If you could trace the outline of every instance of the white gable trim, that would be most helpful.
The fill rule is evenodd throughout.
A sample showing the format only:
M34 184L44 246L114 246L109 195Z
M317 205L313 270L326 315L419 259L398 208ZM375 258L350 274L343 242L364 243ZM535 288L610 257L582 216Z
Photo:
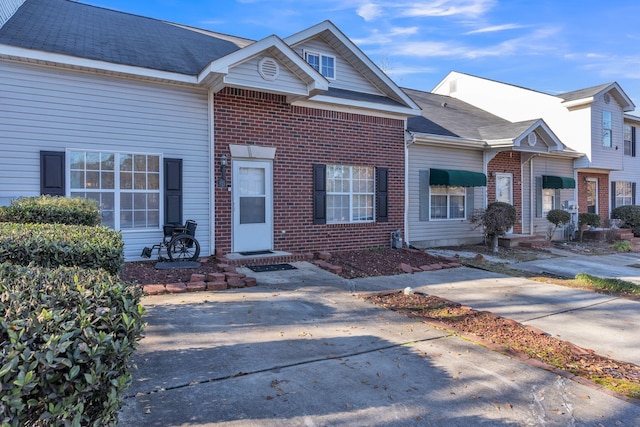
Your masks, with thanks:
M521 142L526 138L533 132L540 129L546 133L555 145L551 146L547 144L548 148L548 151L560 151L565 149L565 146L559 139L551 130L542 119L539 119L518 137L514 141L515 146L522 146ZM547 142L545 140L545 145Z
M597 93L593 96L575 100L562 102L562 105L569 109L581 106L585 106L592 103L602 94L612 91L614 91L614 95L622 107L623 111L627 112L635 110L635 106L631 100L623 90L618 83L614 82Z
M274 57L294 72L307 86L307 95L310 96L328 90L329 84L327 80L297 54L277 36L273 35L248 46L210 63L198 76L198 83L210 86L216 92L227 86L224 77L228 75L232 67L260 55L266 54ZM268 85L258 88L268 90Z
M419 115L421 110L419 106L408 96L384 73L347 37L330 21L326 20L316 25L283 39L289 45L294 46L304 41L315 37L326 31L328 32L354 55L366 69L364 75L371 81L384 93L388 96L406 105L412 111L411 115Z
M415 110L400 105L396 106L363 101L357 101L349 99L344 99L323 95L315 95L310 101L326 104L347 107L352 107L357 109L372 110L398 114L404 116L412 116L418 114Z

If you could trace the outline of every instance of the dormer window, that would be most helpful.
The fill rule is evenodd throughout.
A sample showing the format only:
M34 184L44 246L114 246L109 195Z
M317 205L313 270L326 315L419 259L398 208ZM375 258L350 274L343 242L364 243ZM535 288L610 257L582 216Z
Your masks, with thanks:
M336 62L335 57L313 52L305 52L305 60L315 69L328 79L335 79L335 64Z

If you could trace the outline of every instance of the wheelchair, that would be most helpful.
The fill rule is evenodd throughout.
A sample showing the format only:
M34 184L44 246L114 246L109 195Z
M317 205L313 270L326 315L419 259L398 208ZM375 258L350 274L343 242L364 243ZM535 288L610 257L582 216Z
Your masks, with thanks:
M151 247L146 247L142 250L141 257L150 258L157 249L158 259L159 262L166 261L197 261L200 253L200 245L195 236L195 232L198 224L192 220L187 220L184 225L169 224L163 226L163 230L164 236L162 242L156 244ZM166 254L166 257L162 255L163 249Z

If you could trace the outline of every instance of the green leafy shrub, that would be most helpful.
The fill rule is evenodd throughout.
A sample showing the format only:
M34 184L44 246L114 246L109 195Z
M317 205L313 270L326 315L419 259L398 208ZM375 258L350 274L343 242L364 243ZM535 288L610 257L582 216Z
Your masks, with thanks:
M625 240L617 240L619 241L615 241L612 245L613 249L617 252L629 252L632 250L632 246L630 242Z
M485 236L492 244L492 249L494 253L498 252L498 238L503 235L515 224L516 218L516 210L514 206L510 204L502 202L494 202L489 204L485 210L476 210L472 216L471 222L484 228L485 232Z
M640 234L636 234L636 230L640 229L640 206L634 205L628 205L624 206L621 206L613 209L611 213L611 219L617 219L622 220L621 228L629 228L634 231L634 235L638 236Z
M584 226L590 226L595 228L599 227L601 223L601 219L600 215L593 213L578 213L578 223L580 234L580 241L583 241L583 236Z
M571 221L571 217L570 213L561 209L553 209L548 212L547 217L546 217L548 221L554 225L554 227L549 236L549 240L551 240L557 229L561 225L569 223Z
M124 266L124 244L120 233L105 227L79 226L56 224L28 224L0 223L0 262L9 262L21 265L27 265L31 263L41 266L54 268L58 266L77 266L87 268L102 268L113 274L118 274Z
M101 215L97 201L83 198L73 198L57 197L44 195L44 196L20 198L13 200L10 206L0 208L0 222L31 223L53 223L62 224L96 226L101 224Z
M27 267L5 263L0 265L0 380L2 387L0 395L0 418L3 426L43 425L60 426L93 426L116 425L117 411L122 405L123 393L131 385L130 359L143 332L143 309L140 302L142 292L140 288L121 282L117 277L100 270L60 267L54 270L40 267Z

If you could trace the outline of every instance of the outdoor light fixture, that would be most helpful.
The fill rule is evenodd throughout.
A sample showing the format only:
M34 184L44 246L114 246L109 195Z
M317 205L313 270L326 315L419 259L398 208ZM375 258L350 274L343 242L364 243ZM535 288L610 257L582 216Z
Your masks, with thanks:
M221 187L226 187L227 185L226 177L227 157L224 153L220 157L220 177L218 180L218 186Z

